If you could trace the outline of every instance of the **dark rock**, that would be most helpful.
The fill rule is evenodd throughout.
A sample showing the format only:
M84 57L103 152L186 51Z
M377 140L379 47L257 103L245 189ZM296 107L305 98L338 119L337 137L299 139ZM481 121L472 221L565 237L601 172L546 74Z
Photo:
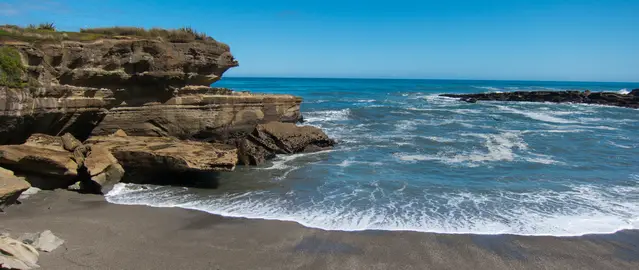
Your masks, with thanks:
M588 90L584 92L574 91L534 91L526 92L522 91L514 92L492 93L464 94L444 94L440 96L458 98L463 101L471 102L479 100L490 101L516 101L539 102L568 103L576 103L597 104L633 108L639 108L639 91L635 90L628 95L624 95L612 92L591 92Z
M639 89L633 89L628 95L634 96L637 97L639 96Z
M291 154L303 152L311 152L320 151L331 147L335 145L335 141L331 139L320 129L310 126L297 126L292 123L270 122L270 123L258 125L253 132L245 138L235 141L238 148L238 159L240 163L244 165L257 165L262 163L278 154Z

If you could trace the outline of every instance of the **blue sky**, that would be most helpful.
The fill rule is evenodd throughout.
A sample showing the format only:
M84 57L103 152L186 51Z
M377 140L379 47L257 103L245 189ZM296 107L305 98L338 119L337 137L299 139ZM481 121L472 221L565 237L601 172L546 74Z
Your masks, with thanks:
M149 27L170 27L191 26L229 44L241 66L228 72L228 76L342 77L543 80L614 81L639 81L639 1L635 0L551 0L419 1L396 0L392 1L310 0L273 0L267 1L215 0L168 1L164 0L0 0L0 23L25 24L52 21L62 30L75 30L79 28L118 25Z

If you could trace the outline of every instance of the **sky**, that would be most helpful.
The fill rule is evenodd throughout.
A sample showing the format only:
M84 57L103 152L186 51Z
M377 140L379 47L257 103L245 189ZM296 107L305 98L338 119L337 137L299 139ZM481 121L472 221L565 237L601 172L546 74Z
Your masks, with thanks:
M229 45L240 66L228 72L227 76L274 77L400 78L603 81L639 82L639 0L487 0L483 1L457 0L423 1L283 0L258 1L254 0L172 0L0 0L0 23L24 25L31 23L54 22L59 29L71 31L84 27L125 26L176 28L189 25Z

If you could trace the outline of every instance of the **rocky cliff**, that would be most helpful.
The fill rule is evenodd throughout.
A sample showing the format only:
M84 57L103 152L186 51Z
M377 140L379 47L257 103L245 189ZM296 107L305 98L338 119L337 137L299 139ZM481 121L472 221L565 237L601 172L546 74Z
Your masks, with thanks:
M42 133L54 135L69 132L82 140L92 135L110 134L121 128L130 135L157 136L171 136L183 139L208 139L224 137L235 131L250 132L254 124L272 121L296 122L300 119L299 106L302 99L288 95L263 95L244 93L237 93L227 89L211 88L210 84L220 79L224 72L238 64L231 54L228 46L213 40L176 43L155 39L132 37L112 37L88 41L65 40L44 42L4 41L1 45L17 53L25 69L20 78L23 87L0 86L0 144L21 143L34 133Z
M84 163L91 155L110 156L104 161L115 160L128 170L137 168L182 171L208 171L233 170L236 164L259 164L276 154L287 154L305 151L315 151L332 146L333 142L321 130L311 127L299 127L293 124L301 120L300 108L301 98L289 95L254 94L210 87L230 68L238 66L227 45L199 35L188 38L192 33L185 30L161 30L163 35L154 36L152 31L141 30L129 35L97 35L93 33L68 33L33 31L6 26L0 28L0 144L14 144L0 148L0 163L22 175L31 173L28 164L51 165L50 175L65 179L61 185L95 178L90 165ZM45 143L32 143L46 135L59 136L66 133L84 143L80 154L56 146L54 150ZM117 131L127 136L106 137ZM48 141L57 141L59 137L51 137ZM75 164L72 169L67 168L69 164ZM177 33L180 38L170 38Z

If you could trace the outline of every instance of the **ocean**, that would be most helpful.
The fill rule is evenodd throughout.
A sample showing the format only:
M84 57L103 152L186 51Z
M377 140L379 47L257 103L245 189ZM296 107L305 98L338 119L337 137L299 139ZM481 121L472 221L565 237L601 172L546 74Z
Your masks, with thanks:
M234 172L213 175L220 183L218 190L130 184L118 184L106 197L112 203L195 209L223 216L293 221L309 227L341 231L382 230L452 233L573 236L588 234L612 233L624 229L639 229L639 110L591 105L513 102L481 102L472 104L437 96L441 93L474 93L499 91L588 89L592 91L611 91L625 93L639 85L627 83L425 80L233 78L225 78L213 86L263 93L286 93L303 97L302 112L307 125L320 127L340 144L333 149L322 152L280 156L264 165L255 167L240 167Z

